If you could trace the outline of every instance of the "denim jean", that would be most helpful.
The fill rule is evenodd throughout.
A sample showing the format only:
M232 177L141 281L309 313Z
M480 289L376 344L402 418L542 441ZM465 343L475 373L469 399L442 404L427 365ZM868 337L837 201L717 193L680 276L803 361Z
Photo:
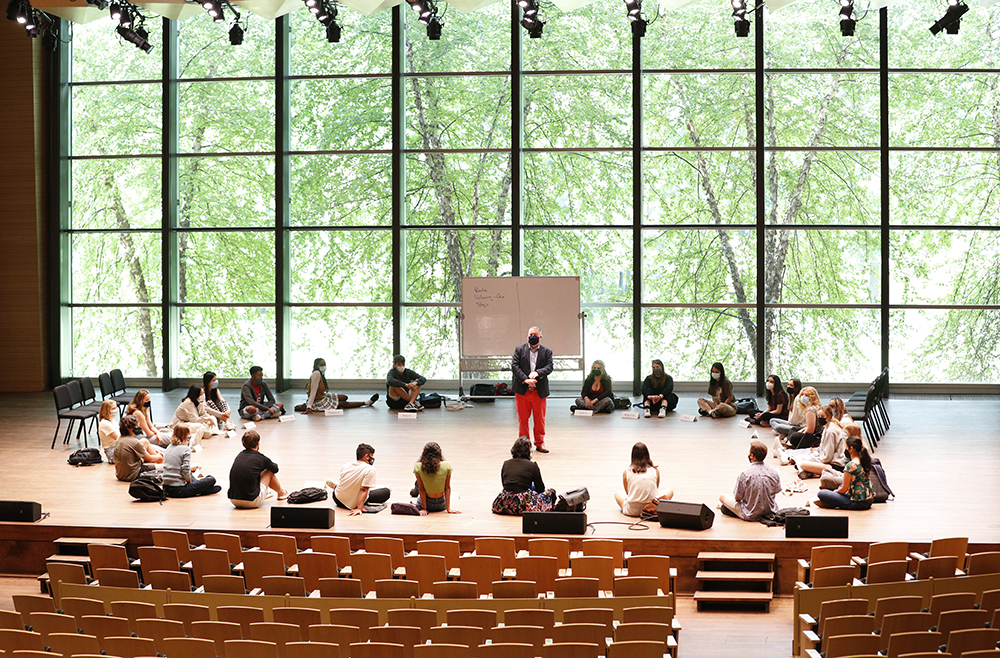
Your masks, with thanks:
M866 510L870 508L872 504L873 500L859 501L853 501L849 495L829 490L820 490L817 495L821 503L826 507L849 510Z

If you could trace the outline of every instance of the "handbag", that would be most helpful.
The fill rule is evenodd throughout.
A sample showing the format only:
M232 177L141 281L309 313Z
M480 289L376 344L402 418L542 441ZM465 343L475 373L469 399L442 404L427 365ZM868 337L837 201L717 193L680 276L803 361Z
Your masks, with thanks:
M615 397L614 400L614 409L630 409L632 405L631 400L625 397Z
M328 494L325 489L321 489L316 487L308 487L303 489L292 492L287 498L287 502L291 504L303 504L327 500Z
M416 504L408 502L393 502L391 506L391 514L396 515L413 515L420 516L420 510Z

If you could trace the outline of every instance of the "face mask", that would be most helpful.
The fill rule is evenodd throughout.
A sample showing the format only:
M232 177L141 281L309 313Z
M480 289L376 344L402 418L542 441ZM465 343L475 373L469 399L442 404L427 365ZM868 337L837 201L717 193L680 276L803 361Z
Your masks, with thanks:
M318 367L318 371L321 373L325 373L327 368L325 365Z
M205 402L205 398L204 395L203 395L198 398L198 402L199 404L203 404Z
M536 335L532 335L528 337L528 343L533 346L538 344L540 340L540 338Z
M717 380L719 380L721 376L721 373L717 372L712 372L711 375L712 379Z
M594 378L599 377L602 375L602 371L599 369L593 369L591 372L591 376L596 377Z
M824 417L817 417L816 422L817 420L817 426L820 427L824 426L828 420Z
M402 374L405 370L405 366L396 366L395 368L398 373Z
M150 408L151 406L151 401L148 400L144 402L143 405L146 408Z
M774 386L773 382L769 381L766 384L767 391L768 390L773 390Z
M655 377L659 377L663 375L663 370L659 368L655 368L651 371Z
M805 406L807 405L809 401L807 397L800 394L798 398L801 405Z
M119 413L117 408L112 408L110 412L110 417L113 418L118 417Z
M259 377L254 378L254 381L255 385L260 386L263 380L263 377L261 376Z
M215 380L211 382L210 387L212 389L218 389L219 385L219 384L218 380Z

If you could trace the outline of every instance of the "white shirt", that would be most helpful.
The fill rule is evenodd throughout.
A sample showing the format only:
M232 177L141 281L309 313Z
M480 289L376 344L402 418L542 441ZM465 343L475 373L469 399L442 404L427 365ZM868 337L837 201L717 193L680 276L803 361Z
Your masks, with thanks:
M530 371L535 373L539 350L537 345L529 349L529 362L530 370L528 374L530 375Z
M637 517L641 515L642 509L647 503L656 498L658 491L658 479L659 473L657 469L651 466L643 473L635 473L630 466L625 472L628 489L627 497L623 505L622 510L625 515Z
M357 505L357 498L362 487L374 488L376 481L376 472L374 466L362 461L355 461L344 465L340 470L339 483L335 491L335 496L342 504L351 509L355 509Z

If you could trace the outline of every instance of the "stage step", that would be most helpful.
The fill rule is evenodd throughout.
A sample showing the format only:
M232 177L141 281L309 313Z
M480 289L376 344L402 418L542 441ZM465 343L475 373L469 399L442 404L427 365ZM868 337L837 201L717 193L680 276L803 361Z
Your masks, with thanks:
M699 584L694 596L699 612L709 605L716 606L761 606L768 612L773 595L774 567L775 554L771 553L727 552L699 552L700 569L696 573L696 579Z

